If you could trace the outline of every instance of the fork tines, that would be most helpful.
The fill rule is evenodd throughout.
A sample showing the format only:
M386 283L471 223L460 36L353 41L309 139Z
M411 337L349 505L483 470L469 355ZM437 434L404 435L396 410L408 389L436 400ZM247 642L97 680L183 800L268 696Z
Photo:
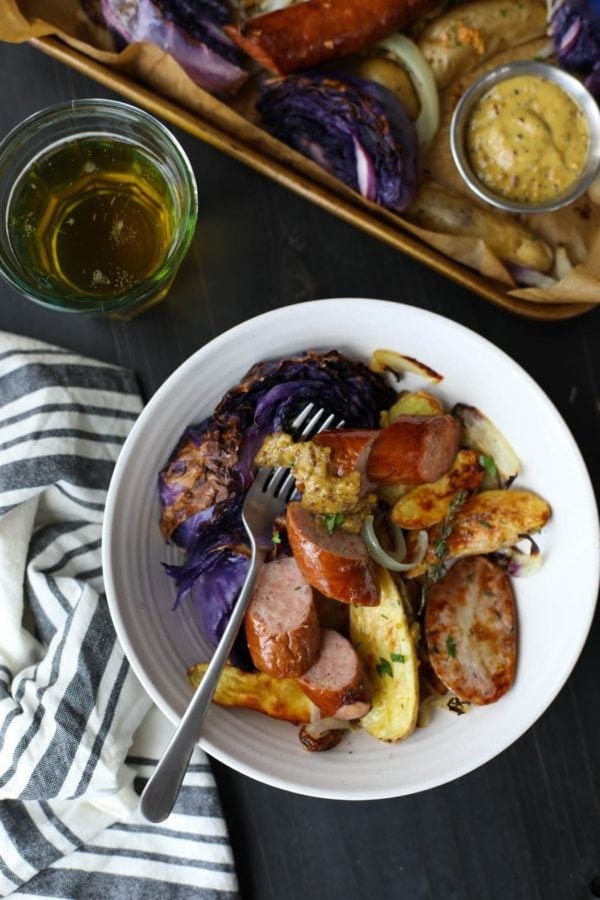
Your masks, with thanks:
M336 415L320 407L315 410L315 404L311 402L305 406L292 423L293 438L295 442L310 440L315 435L331 427L340 428L344 425L344 420L340 419L336 422ZM290 468L279 466L273 469L271 476L265 480L263 491L269 490L275 497L284 497L287 493L286 502L291 498L295 485L295 480Z

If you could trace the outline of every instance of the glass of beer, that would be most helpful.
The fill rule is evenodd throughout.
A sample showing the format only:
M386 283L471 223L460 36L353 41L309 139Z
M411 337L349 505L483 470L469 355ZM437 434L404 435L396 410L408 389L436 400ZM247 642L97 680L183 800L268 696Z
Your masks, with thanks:
M197 188L190 162L177 140L163 124L139 108L116 100L90 99L64 103L36 113L12 130L0 144L0 209L4 212L0 228L0 273L19 292L45 306L65 312L113 315L128 319L164 298L190 245L197 221Z

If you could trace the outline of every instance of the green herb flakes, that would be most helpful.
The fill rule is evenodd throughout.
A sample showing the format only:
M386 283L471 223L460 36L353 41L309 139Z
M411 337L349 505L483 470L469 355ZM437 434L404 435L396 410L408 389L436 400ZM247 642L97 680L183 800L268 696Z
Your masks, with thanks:
M493 457L482 454L478 456L478 461L482 468L486 471L489 476L495 480L499 479L498 478L498 471Z
M281 543L281 536L279 532L280 531L274 531L272 536L272 540L273 544L277 545Z
M329 535L332 535L335 527L340 526L344 523L345 517L343 513L339 512L338 513L325 515L324 518L326 528Z
M396 653L391 653L391 659L393 662L404 663L406 662L406 658L404 654Z
M448 655L452 658L456 658L457 651L456 644L452 635L448 635L446 639L446 650Z
M391 663L388 659L381 657L378 664L377 663L376 669L381 678L382 677L387 674L389 677L393 678L393 671Z

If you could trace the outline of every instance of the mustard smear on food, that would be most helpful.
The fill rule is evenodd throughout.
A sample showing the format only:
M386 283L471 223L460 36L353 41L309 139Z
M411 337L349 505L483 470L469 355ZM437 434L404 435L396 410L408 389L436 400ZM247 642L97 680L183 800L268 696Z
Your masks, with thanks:
M295 477L297 486L302 495L301 503L311 513L317 515L330 515L341 514L339 525L343 530L353 533L359 533L365 515L371 513L377 499L374 494L361 495L361 477L359 471L354 471L342 476L336 476L329 470L330 449L318 446L309 441L295 444L289 435L284 433L276 433L266 437L255 459L255 464L259 466L278 466L291 467Z
M537 76L521 75L506 80L493 87L475 105L467 128L466 147L471 166L478 179L491 191L509 200L533 205L551 200L568 188L576 181L586 162L590 138L588 127L580 107L559 85Z

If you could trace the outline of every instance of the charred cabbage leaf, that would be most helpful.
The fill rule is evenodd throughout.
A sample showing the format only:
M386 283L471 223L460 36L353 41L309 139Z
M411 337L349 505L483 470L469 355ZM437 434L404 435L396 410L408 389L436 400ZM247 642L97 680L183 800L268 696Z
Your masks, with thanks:
M348 427L378 427L379 410L390 406L396 395L380 375L373 373L364 364L350 360L333 350L325 353L309 351L294 357L256 364L240 382L225 395L211 416L197 426L186 429L168 464L159 476L159 493L162 513L161 526L164 536L179 545L185 552L182 564L164 566L177 585L176 606L188 595L192 598L208 640L215 645L223 632L247 571L249 556L246 533L241 520L241 508L245 494L253 479L253 460L265 436L276 431L289 430L292 422L302 408L311 401L344 418ZM277 552L289 552L284 535L277 547ZM245 664L238 647L237 664Z
M551 28L555 49L561 66L586 76L586 84L596 98L600 98L600 0L567 0L554 10L551 19Z
M247 76L242 66L242 56L221 27L233 19L232 8L225 0L147 0L102 0L102 11L106 22L126 43L143 42L154 44L174 57L194 81L206 90L218 93L227 93L234 90Z
M364 197L396 212L404 210L414 198L418 183L418 140L414 126L403 107L390 91L375 82L343 75L333 75L311 72L272 80L266 83L257 104L263 127L280 140L304 154Z

